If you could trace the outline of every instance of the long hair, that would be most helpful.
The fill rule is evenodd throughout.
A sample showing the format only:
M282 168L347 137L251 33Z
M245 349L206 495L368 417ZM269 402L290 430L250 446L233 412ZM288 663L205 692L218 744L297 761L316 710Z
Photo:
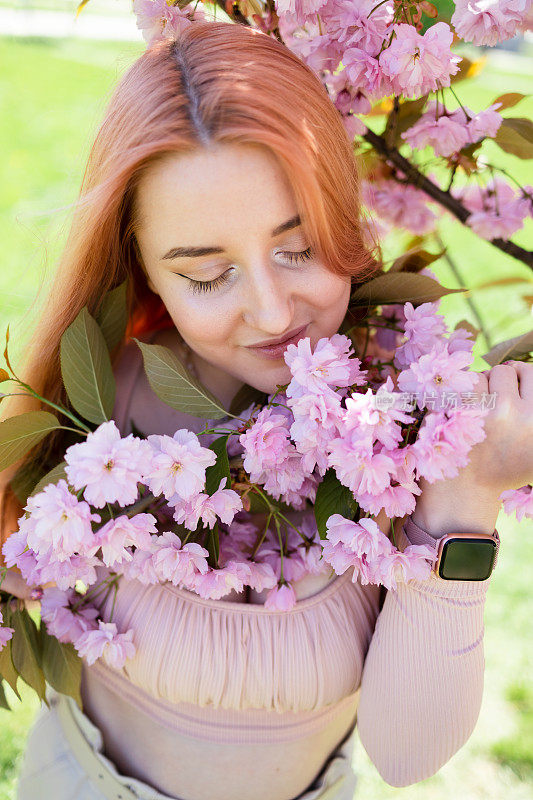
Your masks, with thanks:
M332 272L351 276L356 283L364 282L379 270L362 221L358 170L351 143L338 112L318 76L281 42L253 28L222 22L194 22L176 38L155 43L130 66L114 90L89 155L64 250L41 313L30 336L20 374L29 385L47 399L70 407L60 378L60 337L85 305L94 315L105 293L128 278L128 323L124 339L111 354L113 364L128 338L174 324L159 297L149 290L135 239L136 188L142 175L155 161L170 153L187 153L217 143L252 143L264 145L277 157L293 189L299 211L316 254ZM19 467L54 465L63 456L67 435L61 430L51 434L24 457L2 473L0 485L1 500L0 541L12 534L23 511L10 483ZM46 406L33 398L14 397L4 400L3 418Z

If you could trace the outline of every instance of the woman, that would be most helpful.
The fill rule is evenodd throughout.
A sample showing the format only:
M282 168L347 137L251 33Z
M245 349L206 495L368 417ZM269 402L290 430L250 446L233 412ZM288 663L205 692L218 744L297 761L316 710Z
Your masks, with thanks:
M130 317L125 343L113 354L118 393L113 416L124 435L133 430L171 434L182 426L198 432L206 421L167 408L149 388L133 336L173 348L226 408L244 381L265 393L290 380L282 355L287 342L334 335L346 316L352 283L364 282L378 271L362 228L356 164L341 119L316 75L282 44L258 32L221 23L192 24L177 40L155 44L133 65L117 87L93 147L66 249L26 366L25 380L52 400L62 400L58 352L61 335L85 304L94 313L104 292L128 277ZM113 615L119 627L134 627L137 654L119 671L98 662L82 671L83 714L69 699L50 691L51 709L43 708L29 736L17 798L171 798L185 800L350 800L357 780L350 767L356 718L361 741L385 781L403 787L434 774L468 740L478 718L483 686L483 607L489 581L411 581L386 595L381 611L378 587L351 582L350 570L340 577L324 574L297 586L297 603L290 612L267 611L259 594L241 592L212 602L170 584L151 586L121 579ZM531 454L526 452L533 392L531 365L515 363L479 376L478 390L497 391L504 399L487 423L488 434L458 478L423 487L402 543L432 543L450 530L494 531L501 491L531 481ZM4 506L4 537L14 530L21 511L7 482ZM53 462L71 441L57 433L33 458ZM4 587L25 594L12 575ZM383 531L389 530L389 519L379 519ZM27 409L14 401L9 412Z

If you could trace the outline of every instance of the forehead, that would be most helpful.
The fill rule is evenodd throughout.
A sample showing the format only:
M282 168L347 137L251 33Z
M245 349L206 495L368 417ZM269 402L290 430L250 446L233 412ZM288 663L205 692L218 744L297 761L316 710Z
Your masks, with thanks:
M277 159L267 148L257 145L224 144L208 149L202 148L186 154L169 154L149 167L140 180L136 196L139 232L148 235L164 235L165 229L173 240L182 233L188 241L172 241L169 245L190 244L209 244L208 240L216 236L215 244L221 243L221 237L231 233L232 229L267 232L298 212L290 184Z

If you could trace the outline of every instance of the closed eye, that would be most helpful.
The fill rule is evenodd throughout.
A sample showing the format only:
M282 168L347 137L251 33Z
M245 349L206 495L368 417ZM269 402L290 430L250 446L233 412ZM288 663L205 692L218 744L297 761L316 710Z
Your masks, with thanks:
M217 278L210 281L198 281L190 278L186 278L189 282L189 287L194 294L199 294L205 292L215 291L228 281L231 271L230 269ZM288 258L289 263L298 263L299 259L303 261L309 260L312 255L312 248L308 247L306 250L297 252L285 251L280 251L279 254Z

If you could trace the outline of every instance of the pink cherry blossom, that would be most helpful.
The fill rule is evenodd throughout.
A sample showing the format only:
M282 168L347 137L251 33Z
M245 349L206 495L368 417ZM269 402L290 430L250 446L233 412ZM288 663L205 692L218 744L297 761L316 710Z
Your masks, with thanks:
M333 467L341 483L349 488L357 498L359 493L377 494L390 485L390 475L394 467L394 463L390 457L384 454L374 452L371 438L363 434L356 428L330 443L330 451L328 461L329 466Z
M175 507L174 518L179 524L183 524L190 530L196 530L200 518L209 528L213 527L218 517L224 524L230 524L237 512L243 509L242 500L239 494L233 490L224 488L227 479L226 477L220 480L219 488L211 495L200 493L189 502L183 503Z
M279 587L277 585L270 589L266 597L264 605L265 608L272 611L288 611L296 604L296 595L293 588L288 582Z
M416 362L412 362L408 368L400 372L398 376L398 386L402 391L416 394L418 408L428 407L428 403L432 401L441 404L444 393L455 392L471 392L475 384L475 374L464 369L472 363L473 357L471 352L460 350L449 354L445 342L439 342L432 347L429 353L422 355Z
M421 191L412 186L404 185L392 180L381 180L372 182L362 181L362 193L365 204L376 211L386 222L397 227L403 228L417 235L424 235L434 230L437 220L435 213L431 210L427 196Z
M302 456L302 468L304 472L311 474L316 465L320 475L324 475L327 468L327 444L335 436L342 421L341 416L341 399L338 394L307 394L294 398L289 398L287 402L294 415L294 421L290 428L290 435L295 444L298 451Z
M191 579L198 572L205 574L209 568L206 558L209 554L208 550L197 543L186 543L183 547L180 537L172 532L168 531L158 536L157 550L153 557L153 563L156 572L162 581L169 581L175 585Z
M0 611L0 652L4 648L7 643L12 637L14 632L13 628L6 626L2 626L3 618L1 610Z
M474 143L486 137L494 137L498 131L503 121L503 117L495 110L501 106L501 103L497 103L475 114L468 109L469 116L471 117L467 124L470 142ZM456 111L456 116L463 115L463 111Z
M156 532L156 518L151 514L141 513L129 518L125 514L109 521L97 532L95 550L101 548L103 562L106 566L115 568L127 561L131 561L133 557L131 546L142 549L150 548L151 540L150 534Z
M195 21L207 19L201 8L190 6L181 9L177 6L170 5L164 0L133 0L133 11L137 18L136 24L148 45L161 38L173 38L191 25Z
M516 511L516 518L519 522L525 517L533 520L533 488L530 484L515 490L507 490L501 493L498 499L502 501L504 513L510 515Z
M392 93L392 85L387 74L383 68L382 61L372 56L367 52L357 47L349 47L344 51L343 59L348 79L353 87L358 90L367 94L372 97L379 98L388 95Z
M449 477L455 477L458 473L458 468L465 466L468 462L467 455L472 446L485 438L484 419L487 413L487 409L465 406L448 413L442 412L433 412L425 416L417 437L411 448L416 461L417 478L423 477L430 483Z
M121 571L128 580L137 580L146 585L156 584L161 581L155 567L153 557L159 550L160 536L154 533L150 537L151 541L149 545L140 549L136 549L133 553L131 561L127 561L121 564Z
M321 14L329 29L336 32L339 43L346 47L350 45L358 47L374 56L379 53L384 41L391 31L390 24L393 18L394 9L393 2L388 2L376 5L375 0L358 0L357 4L348 0L335 0L328 3Z
M375 568L374 575L374 582L384 585L390 591L397 591L397 582L407 582L413 579L418 580L425 580L429 578L434 560L434 555L428 547L420 545L408 545L403 552L394 551L381 557Z
M254 483L262 471L273 467L285 459L294 448L289 442L289 431L285 415L279 414L270 408L265 408L260 411L254 424L239 437L239 441L244 451L243 465Z
M273 588L277 581L276 575L271 564L258 562L250 562L250 573L247 584L253 589L259 592L264 590Z
M303 25L306 21L308 17L315 17L317 12L320 12L327 0L275 0L276 11L279 16L284 15L292 15L294 19L299 25Z
M208 571L202 574L195 574L193 579L188 582L187 588L193 590L200 596L207 599L219 599L234 590L238 592L242 591L243 587L243 581L230 566L217 569L209 568Z
M372 561L390 552L392 547L390 541L380 529L374 519L362 517L358 522L345 519L341 514L334 514L326 521L327 537L333 544L342 543L358 556L367 555Z
M118 633L116 623L99 620L97 629L87 631L81 634L76 641L75 646L79 654L91 666L100 656L111 668L120 669L124 666L126 660L133 657L136 649L133 640L134 630L130 629L124 633Z
M412 303L406 302L403 307L405 320L404 329L406 341L398 347L394 359L395 365L401 368L409 366L413 362L418 360L421 355L427 354L448 330L444 317L437 313L438 303L422 303L415 308Z
M394 392L394 384L389 376L385 383L375 393L369 388L365 394L359 393L354 393L346 399L346 409L343 419L345 429L350 430L357 427L364 433L391 449L397 445L402 439L402 431L398 421L406 423L414 422L415 418L407 414L398 407L398 393Z
M7 538L2 547L2 552L4 557L5 565L9 568L17 566L20 571L23 578L27 584L36 586L42 583L39 563L33 550L28 548L27 541L27 533L24 529L20 530L20 526L25 518L21 517L18 521L19 525L19 529L13 533Z
M29 516L21 521L19 527L27 532L27 542L36 554L43 554L51 550L58 561L68 560L73 554L90 552L94 543L94 536L91 525L91 521L100 522L100 515L91 512L90 506L84 501L79 501L74 494L70 492L66 481L62 479L56 484L49 484L40 492L28 498L25 508Z
M347 336L340 334L335 334L329 338L321 338L311 352L311 338L305 337L296 344L289 344L285 351L284 357L293 377L286 391L287 397L294 397L301 396L302 389L319 394L327 393L330 386L347 387L364 382L364 376L360 369L360 359L351 357L353 350L351 341Z
M371 103L369 99L361 90L356 88L350 83L345 69L340 72L326 76L325 81L331 98L338 110L344 115L351 113L358 114L366 114L370 112L371 108Z
M351 549L341 542L333 544L329 539L322 540L323 554L323 560L332 567L336 574L341 575L351 567L355 567L358 561L357 557Z
M295 14L287 12L279 15L278 26L284 43L319 76L322 70L335 70L338 65L342 55L342 49L338 42L336 35L323 25L319 26L316 19L316 15L307 18L304 26L299 25Z
M57 560L52 549L38 559L38 564L41 584L52 582L56 584L58 588L64 591L75 586L79 580L87 585L93 585L97 579L96 567L101 565L101 561L96 556L74 555L64 560Z
M459 37L478 45L485 45L492 46L500 42L511 38L515 35L526 18L531 5L531 0L455 0L455 10L451 20Z
M108 503L116 502L123 506L131 504L137 499L138 493L137 483L140 479L142 468L148 456L149 448L147 442L132 435L122 438L114 420L102 424L94 431L88 434L85 441L71 446L66 450L65 457L67 464L65 471L70 483L77 491L85 487L84 497L87 502L98 508L102 508Z
M461 58L451 53L453 35L449 26L443 22L436 22L423 35L419 34L413 26L406 24L394 25L395 35L389 47L382 52L379 61L384 74L390 79L395 94L402 94L406 97L419 97L430 91L435 91L441 87L450 85L450 77L458 72Z
M467 220L467 224L480 236L489 240L500 237L506 239L523 227L524 220L530 212L529 204L522 194L517 192L504 180L498 178L488 182L486 186L470 185L454 192L455 196L462 201L466 208L472 212Z
M470 141L470 133L466 125L450 116L440 116L436 119L435 114L430 112L422 116L415 124L402 134L402 138L413 148L422 149L427 146L431 146L437 156L448 157L460 150Z
M96 619L99 614L99 610L89 604L82 603L84 597L72 589L63 591L55 587L45 587L41 601L41 616L45 623L48 633L54 636L61 642L68 642L75 643L83 633L89 630L96 630L98 626Z
M178 429L173 436L151 434L147 438L152 450L151 463L143 473L143 480L148 486L153 494L157 496L161 494L174 505L179 500L186 501L190 500L204 488L206 468L213 465L216 461L216 454L211 450L201 446L196 434L186 429Z

